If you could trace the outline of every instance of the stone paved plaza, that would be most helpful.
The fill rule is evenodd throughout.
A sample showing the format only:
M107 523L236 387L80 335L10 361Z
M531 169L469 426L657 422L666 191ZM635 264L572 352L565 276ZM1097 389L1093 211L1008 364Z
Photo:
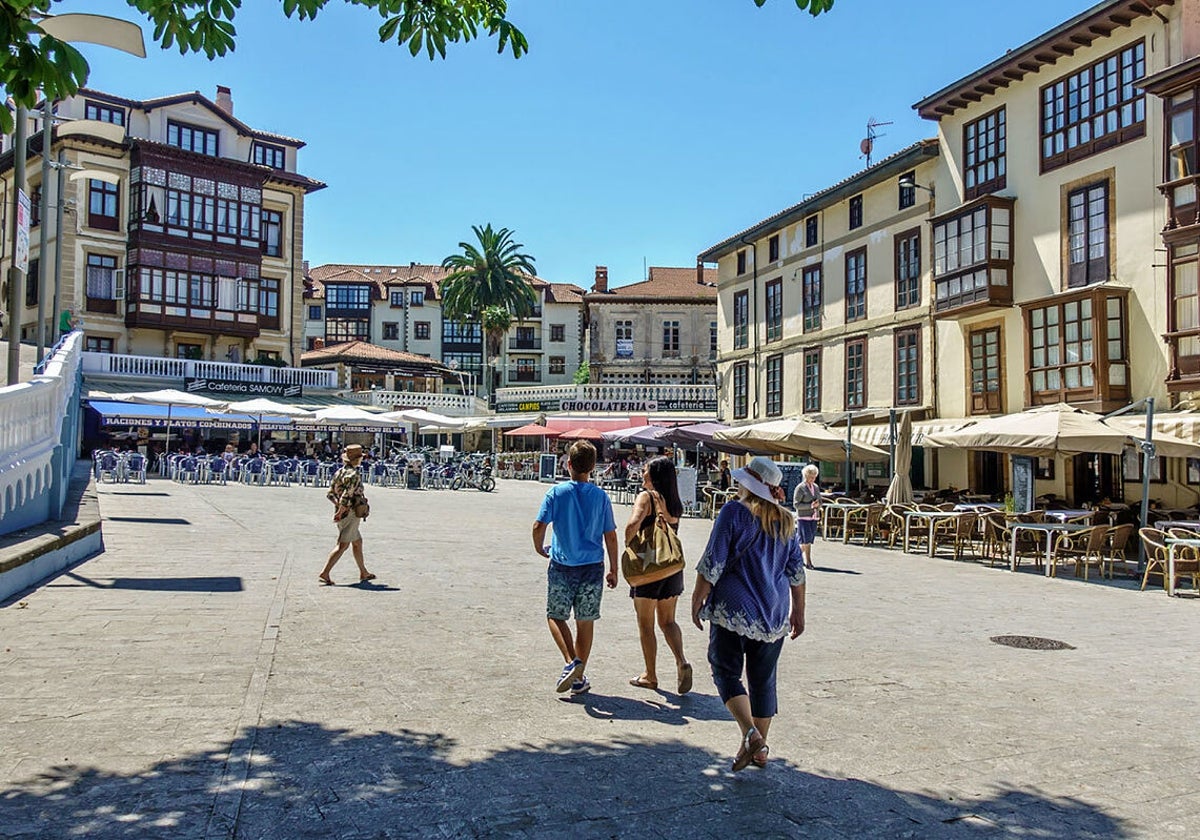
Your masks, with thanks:
M544 624L544 562L530 550L529 528L544 486L502 481L496 494L375 490L365 532L368 560L379 584L359 587L348 555L335 572L336 588L319 588L315 579L334 534L323 489L197 487L158 482L100 487L106 552L0 609L0 837L338 838L437 837L1195 837L1200 832L1199 599L997 569L895 552L818 543L818 571L810 574L806 635L786 644L780 667L781 712L771 732L772 760L766 770L727 771L738 738L704 667L704 634L686 624L684 641L697 672L696 691L685 697L628 686L642 666L627 589L607 593L591 667L592 694L570 701L552 691L560 663ZM1074 650L1025 651L992 644L997 634L1027 634L1065 640ZM699 556L711 522L685 519L680 533L691 560Z

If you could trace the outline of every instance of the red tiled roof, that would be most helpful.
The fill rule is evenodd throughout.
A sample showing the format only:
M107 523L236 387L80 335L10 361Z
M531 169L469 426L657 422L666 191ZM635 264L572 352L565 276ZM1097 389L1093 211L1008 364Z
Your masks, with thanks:
M584 289L574 284L564 283L550 283L546 293L547 302L564 303L581 303L583 299L583 295L586 293Z
M652 298L693 299L699 303L707 303L717 298L717 269L708 267L703 268L704 283L698 283L696 267L650 267L647 280L611 289L606 293L588 291L586 298L587 303L603 303L610 300L616 302L631 298Z
M448 372L450 370L436 360L426 356L391 349L357 340L304 352L301 357L301 366L309 366L341 362L351 364L383 364L395 366L414 365Z

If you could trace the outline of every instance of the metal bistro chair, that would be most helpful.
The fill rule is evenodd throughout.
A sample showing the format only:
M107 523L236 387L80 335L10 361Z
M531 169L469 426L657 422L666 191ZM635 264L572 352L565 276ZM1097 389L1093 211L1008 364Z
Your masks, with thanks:
M131 453L125 461L124 475L128 481L135 481L141 484L145 484L147 479L147 457L139 453Z

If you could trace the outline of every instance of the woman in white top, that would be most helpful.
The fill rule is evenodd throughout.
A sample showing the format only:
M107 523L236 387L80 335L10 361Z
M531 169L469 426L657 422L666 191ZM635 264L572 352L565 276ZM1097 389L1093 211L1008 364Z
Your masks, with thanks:
M797 519L797 529L806 568L811 569L815 568L810 557L820 515L820 491L817 481L819 469L815 464L808 464L802 470L802 482L794 489L793 504Z

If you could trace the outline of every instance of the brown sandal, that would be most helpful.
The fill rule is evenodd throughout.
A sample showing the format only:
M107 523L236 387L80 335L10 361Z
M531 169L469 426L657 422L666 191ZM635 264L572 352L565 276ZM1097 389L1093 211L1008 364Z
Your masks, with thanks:
M650 681L640 676L629 680L629 685L636 687L654 690L658 690L658 683L655 681Z
M761 751L766 745L765 739L760 734L757 729L752 727L747 733L732 765L732 771L737 772L744 769L751 764L755 755Z
M376 579L376 575L372 573L368 573L360 577L360 582L367 582Z
M764 744L762 748L752 756L752 761L753 765L761 769L767 765L770 749L768 745Z
M331 578L325 575L319 575L318 580L323 585L330 586L335 585Z

